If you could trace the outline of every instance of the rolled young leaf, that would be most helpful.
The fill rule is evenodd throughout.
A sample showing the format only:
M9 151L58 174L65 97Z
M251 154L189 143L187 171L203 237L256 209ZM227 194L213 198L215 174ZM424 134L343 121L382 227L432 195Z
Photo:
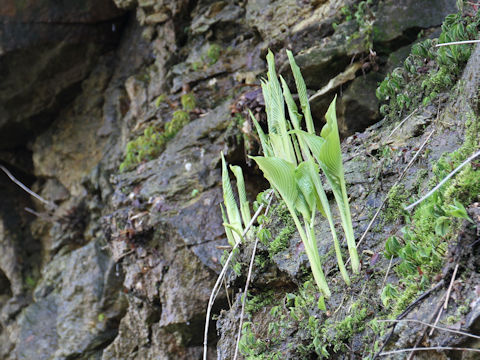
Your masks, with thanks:
M315 131L310 109L307 92L306 86L303 77L299 68L294 59L293 55L291 51L287 50L287 53L292 71L295 81L303 114L304 114L307 130L310 134L315 134Z
M228 242L230 245L230 246L234 247L236 243L236 240L233 235L232 231L229 227L225 226L224 227ZM223 223L228 223L228 221L224 208L222 204L220 204L222 216Z
M253 123L259 136L263 152L265 156L270 157L268 156L273 156L273 151L270 146L269 141L263 130L254 116L250 110L249 109L249 113Z
M222 151L221 155L222 161L222 180L223 194L226 211L228 219L228 223L234 228L238 230L237 232L233 231L233 237L236 243L241 241L241 237L238 233L242 234L242 222L241 218L240 213L237 206L231 185L227 167L224 156Z
M244 180L242 168L239 166L230 166L231 171L233 172L236 178L237 186L238 193L240 202L240 210L244 226L246 227L251 221L251 216L249 204L248 200L247 200Z
M284 79L280 76L281 81L285 100L288 110L290 119L294 130L301 130L300 122L302 118L301 114L299 114L298 109L292 96L287 84ZM297 135L296 134L296 138L300 146L302 154L303 160L308 160L311 156L308 148L304 142L302 138ZM302 159L297 155L299 163Z
M274 141L270 138L271 143L271 144L274 149L275 156L280 157L292 163L296 164L296 159L294 150L288 131L287 121L285 117L284 100L280 84L276 74L274 57L272 52L270 50L267 56L268 72L268 81L262 81L262 90L264 97L269 133L270 137L275 134L279 138Z

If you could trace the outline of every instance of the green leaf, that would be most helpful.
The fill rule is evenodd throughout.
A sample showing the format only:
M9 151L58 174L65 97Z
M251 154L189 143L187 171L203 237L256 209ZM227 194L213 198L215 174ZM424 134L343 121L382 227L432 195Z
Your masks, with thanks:
M467 220L472 223L474 223L472 219L469 217L465 208L459 201L455 200L454 199L454 204L449 205L446 210L446 213L450 216Z
M254 123L255 127L260 139L262 147L263 152L265 156L273 156L273 152L270 146L268 139L263 130L254 116L250 110L249 109L249 113L253 123Z
M385 246L384 255L389 259L392 257L398 256L398 254L402 247L398 240L396 236L392 236L387 239Z
M275 71L275 63L273 54L270 50L267 56L268 72L268 81L262 81L262 90L264 98L270 139L273 148L275 156L296 164L296 159L294 150L288 131L287 121L285 117L284 100L281 87ZM280 138L274 139L271 138L274 134Z
M336 96L330 105L325 117L327 122L322 129L321 136L325 141L320 152L313 154L319 157L317 158L322 169L325 168L325 175L329 174L332 177L336 179L336 182L340 183L340 178L343 178L343 167L342 163L340 141L335 110L335 106Z
M350 279L346 270L343 259L341 250L336 231L335 226L331 212L329 202L322 185L320 179L318 172L318 166L313 162L313 158L305 162L305 169L307 169L311 180L315 190L316 199L317 203L316 207L318 208L322 215L326 217L328 221L330 228L334 244L337 261L342 277L347 285L350 285Z
M300 70L294 59L293 55L291 51L287 50L287 53L292 71L295 81L303 114L304 114L305 119L308 133L315 134L315 131L311 114L306 86Z
M284 147L284 142L282 136L278 134L272 133L270 134L269 135L270 142L273 152L273 156L279 158L283 159L288 161L288 155L285 148Z
M297 198L298 192L295 180L295 166L291 163L279 158L273 157L251 157L258 165L264 174L265 177L270 183L280 194L285 202L292 206L295 202Z
M450 228L450 220L449 218L445 216L440 216L442 217L437 218L435 222L435 232L438 236L442 237L446 235L448 232Z
M289 89L284 79L280 76L281 81L285 100L289 112L289 116L294 130L301 131L300 123L302 118L301 114L299 114L298 109ZM303 139L297 135L295 135L298 141L301 151L303 155L303 159L306 160L311 156L310 152ZM301 161L301 157L297 155L298 161ZM293 130L289 133L295 133ZM293 139L294 144L295 146L295 140Z
M360 264L356 248L348 198L344 176L344 172L341 154L340 140L338 130L335 105L336 96L331 104L325 116L327 121L321 132L321 136L324 138L325 142L321 147L320 152L314 154L327 179L331 186L338 206L342 221L342 226L344 230L354 273L358 273L360 269Z
M224 156L222 151L221 155L222 161L222 178L223 196L227 215L228 219L228 223L234 228L238 230L238 232L242 233L242 223L240 215L231 185L227 168ZM234 232L233 235L235 242L241 242L241 236Z
M307 163L303 162L296 168L295 172L295 176L297 184L311 212L316 206L316 202L317 202L315 189L310 175L310 171Z
M240 203L240 210L242 217L245 228L250 222L251 220L251 215L250 210L249 203L247 199L246 194L244 179L242 168L239 166L230 166L231 171L233 172L236 178L237 183L237 187Z
M296 133L308 146L312 153L315 158L319 161L319 156L322 150L323 144L324 146L325 141L323 138L313 134L311 134L301 130L296 130L291 132Z
M399 296L399 293L395 286L394 286L390 283L386 285L382 291L381 296L381 300L384 306L387 308L390 306L391 301Z
M232 247L235 246L236 242L236 240L234 237L231 229L227 227L224 227L228 242ZM222 216L223 223L227 223L228 221L224 208L222 204L220 204Z
M289 113L290 120L295 130L299 130L301 129L300 124L302 117L302 115L298 112L298 108L284 79L281 75L280 78L283 90L283 94Z
M324 296L320 296L318 302L317 306L319 310L326 311L326 308Z
M284 104L281 87L276 74L274 56L270 49L267 55L268 75L268 82L264 82L262 85L262 89L266 88L266 97L264 89L264 95L266 106L268 101L268 106L267 117L270 124L271 121L272 127L272 131L269 127L269 133L277 132L283 135L287 132L285 119Z
M301 213L306 222L307 221L312 217L311 209L308 204L305 198L301 192L299 192L294 206L297 211Z

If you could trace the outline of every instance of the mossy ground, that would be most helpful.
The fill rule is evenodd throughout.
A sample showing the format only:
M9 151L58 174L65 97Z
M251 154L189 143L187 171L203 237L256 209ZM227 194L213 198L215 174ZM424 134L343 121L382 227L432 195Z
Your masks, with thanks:
M465 64L469 58L472 50L472 44L436 47L435 45L450 42L477 39L479 34L480 12L465 8L457 13L447 16L442 26L442 31L438 39L428 39L417 43L412 46L411 53L404 62L403 67L398 67L388 74L377 90L377 96L380 100L385 102L380 109L383 115L392 119L403 116L421 105L427 105L437 98L439 94L452 87L456 82Z
M368 270L360 276L353 277L351 287L347 290L339 279L331 279L333 296L327 303L327 310L322 310L318 294L310 277L294 292L286 292L276 288L275 295L260 309L254 306L247 314L249 320L244 327L240 350L247 359L282 359L288 356L301 359L328 358L334 354L345 353L360 359L371 359L380 348L387 326L378 320L395 318L399 314L433 283L433 279L442 271L449 246L455 240L462 222L462 208L480 199L480 173L476 164L468 165L433 196L424 201L410 214L403 209L415 196L419 196L441 180L469 156L480 148L479 118L473 112L466 117L463 143L456 151L444 154L437 160L424 159L430 164L417 172L417 183L411 182L407 191L402 183L389 190L387 203L376 229L389 228L391 233L385 237L386 243L377 245L382 251L371 256L381 258L382 268L374 268L376 260L364 265ZM405 63L405 69L396 71L386 79L379 89L380 97L390 102L381 110L392 120L401 120L401 116L415 108L429 103L448 87L455 84L470 54L471 48L463 47L456 48L448 47L443 51L433 49L433 41L413 47L411 55ZM479 14L459 13L446 18L440 42L465 39L478 33ZM279 229L269 251L273 254L285 244L284 239L290 237L289 226ZM269 311L269 327L260 327L253 325L256 313ZM423 55L427 62L425 72L418 72L419 60ZM412 80L413 69L408 66L416 66L417 78ZM249 303L258 304L257 295L250 298ZM455 316L449 315L448 321L455 321ZM463 305L462 312L468 311Z

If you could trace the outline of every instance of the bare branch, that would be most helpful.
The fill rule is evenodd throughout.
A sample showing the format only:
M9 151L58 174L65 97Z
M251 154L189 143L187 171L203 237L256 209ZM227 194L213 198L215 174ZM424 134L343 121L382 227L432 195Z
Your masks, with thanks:
M385 319L387 320L377 320L380 322L392 322L396 323L405 322L411 322L416 323L436 329L441 331L445 331L458 334L464 336L471 337L476 339L480 339L480 336L475 335L465 332L448 328L442 327L419 320L411 319L403 319L397 320L393 319L391 320Z
M432 195L446 182L452 177L462 168L474 159L479 156L480 156L480 151L477 151L476 153L471 156L460 165L454 170L450 173L436 186L424 196L420 199L405 208L406 211L408 211L425 200Z
M8 169L7 170L4 166L0 165L0 168L10 179L13 182L26 192L47 206L47 209L52 210L58 207L57 206L57 205L52 202L46 200L42 197L31 190L25 185L13 176Z
M233 256L235 249L239 246L240 242L237 242L232 249L222 269L212 290L207 309L205 326L204 337L204 346L203 359L207 360L208 334L209 325L209 321L213 304L218 293L220 289L221 284L228 268L228 266ZM244 230L242 237L243 238L256 220L264 208L263 203L257 210L250 222ZM273 196L273 190L266 196L269 198Z
M239 328L238 332L236 345L235 349L234 358L233 360L237 359L243 324L243 319L245 310L246 300L248 292L248 288L250 283L252 270L255 257L256 250L259 240L257 236L255 241L248 272L245 288L242 301L242 306L241 311ZM269 202L265 211L265 214L267 214L270 208L273 198L271 195ZM259 229L263 228L263 223Z
M430 351L434 350L439 351L446 350L465 351L480 352L480 349L465 348L453 347L446 347L436 346L438 347L420 348L410 348L397 350L386 352L380 353L379 356L386 356L405 352L418 351Z

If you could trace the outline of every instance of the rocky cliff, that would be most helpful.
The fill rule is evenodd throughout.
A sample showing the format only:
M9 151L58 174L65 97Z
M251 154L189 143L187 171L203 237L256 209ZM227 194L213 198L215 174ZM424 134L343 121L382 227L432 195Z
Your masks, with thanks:
M266 71L265 54L274 50L278 70L294 90L285 49L292 50L305 79L316 124L320 127L329 102L338 94L337 112L355 231L363 269L347 288L337 273L327 224L318 218L320 248L333 293L324 312L317 307L318 295L311 281L307 258L281 202L274 199L272 210L263 220L272 235L257 250L240 349L241 357L252 359L374 358L376 353L424 345L478 348L478 340L440 330L424 338L425 328L420 323L401 323L391 330L382 319L417 320L433 323L446 297L450 306L440 313L438 325L478 333L480 275L478 271L479 208L478 161L467 166L434 197L410 214L402 208L423 194L479 148L478 103L480 48L467 45L437 49L435 43L478 38L480 22L476 3L448 0L365 0L277 0L239 1L183 0L22 1L6 0L0 10L0 164L12 174L0 173L0 359L201 359L206 306L228 249L222 223L221 150L229 163L242 166L250 199L269 186L247 156L261 150L247 113L249 108L264 125L264 103L259 84ZM208 344L208 358L233 359L241 300L253 244L242 245L213 309ZM417 358L474 359L475 352L417 351ZM33 198L12 181L13 177L39 195ZM400 353L387 356L403 359L409 354Z

